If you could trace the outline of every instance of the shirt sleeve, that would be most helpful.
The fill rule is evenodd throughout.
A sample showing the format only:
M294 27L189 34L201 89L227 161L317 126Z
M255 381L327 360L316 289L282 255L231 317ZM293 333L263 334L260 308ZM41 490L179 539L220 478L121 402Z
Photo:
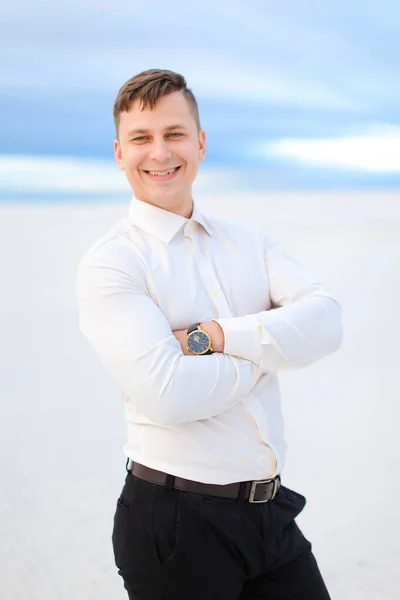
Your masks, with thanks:
M224 353L235 356L242 357L255 363L265 372L276 372L282 369L291 369L306 366L338 349L342 340L341 306L318 281L302 267L272 238L267 237L264 246L264 256L270 291L270 301L271 309L262 312L241 317L216 319L224 331L225 341Z
M206 356L187 356L183 354L180 344L175 337L167 320L144 286L131 270L117 263L104 253L97 252L83 258L79 264L77 274L77 296L79 311L79 328L125 394L132 400L136 413L157 424L168 425L210 418L224 411L237 402L251 390L262 375L261 369L251 362L219 353Z

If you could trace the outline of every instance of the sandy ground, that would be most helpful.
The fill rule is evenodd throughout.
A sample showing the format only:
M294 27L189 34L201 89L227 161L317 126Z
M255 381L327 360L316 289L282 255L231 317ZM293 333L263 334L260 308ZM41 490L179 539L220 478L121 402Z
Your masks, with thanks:
M0 268L2 287L0 306L0 455L1 467L0 494L0 599L8 600L122 600L127 597L113 562L111 536L114 507L126 474L122 448L125 438L121 394L78 329L75 293L76 264L85 250L127 210L128 201L114 205L2 206L0 213ZM344 307L345 340L339 352L308 368L281 375L289 453L284 475L285 484L307 495L308 503L298 522L311 542L334 600L396 600L400 597L399 484L399 396L400 216L400 194L315 193L296 195L201 197L203 210L261 222L300 260L322 278Z

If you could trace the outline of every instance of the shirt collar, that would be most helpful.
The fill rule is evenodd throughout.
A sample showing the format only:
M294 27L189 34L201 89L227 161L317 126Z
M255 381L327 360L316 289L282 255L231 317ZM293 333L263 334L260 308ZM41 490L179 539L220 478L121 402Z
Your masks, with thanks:
M189 221L194 221L200 224L205 230L209 236L212 236L212 232L198 208L196 203L193 200L193 211L190 219L184 217L133 197L129 207L129 220L135 225L147 233L168 244L180 229Z

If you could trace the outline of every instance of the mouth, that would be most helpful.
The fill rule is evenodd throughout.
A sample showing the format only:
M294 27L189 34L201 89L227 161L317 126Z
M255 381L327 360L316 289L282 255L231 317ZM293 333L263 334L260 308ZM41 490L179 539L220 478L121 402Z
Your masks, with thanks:
M178 167L171 168L167 170L143 170L152 180L163 181L169 180L173 178L182 166L178 166Z

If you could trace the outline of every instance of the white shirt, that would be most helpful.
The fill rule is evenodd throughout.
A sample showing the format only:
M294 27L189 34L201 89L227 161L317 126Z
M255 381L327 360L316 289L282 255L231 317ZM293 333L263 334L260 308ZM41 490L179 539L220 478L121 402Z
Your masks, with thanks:
M273 477L282 471L286 451L277 374L279 370L305 366L338 349L342 335L340 306L327 291L274 241L269 234L251 225L203 216L193 202L193 216L189 219L132 198L128 217L124 217L92 246L80 261L77 276L77 293L80 315L80 329L123 392L127 430L126 457L152 468L197 481L220 484ZM225 335L225 352L199 356L185 356L172 330L187 329L192 323L212 321L220 323Z

